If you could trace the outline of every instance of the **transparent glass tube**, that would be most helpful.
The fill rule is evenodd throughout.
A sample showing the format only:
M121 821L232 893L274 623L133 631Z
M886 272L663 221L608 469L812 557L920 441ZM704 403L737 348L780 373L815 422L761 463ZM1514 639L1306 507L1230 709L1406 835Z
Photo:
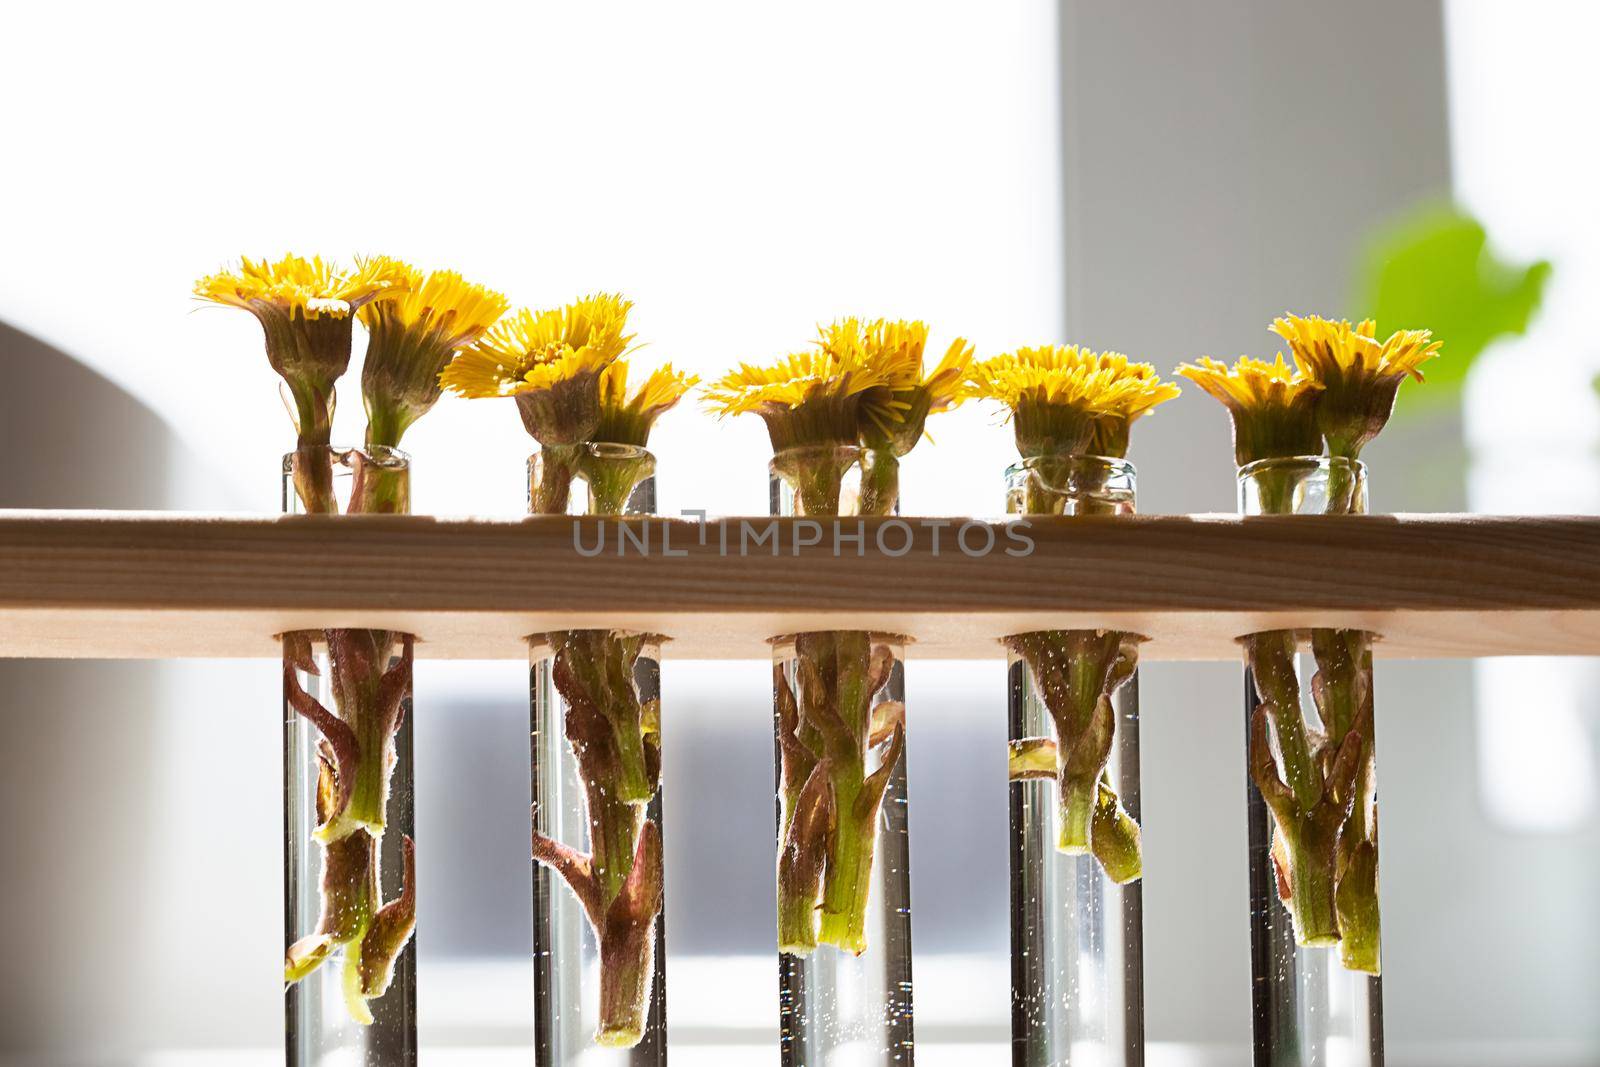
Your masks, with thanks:
M1012 1062L1019 1067L1143 1064L1142 867L1139 828L1138 636L1104 631L1040 631L1008 639L1008 717L1012 787L1010 821L1012 1008ZM1007 511L1014 515L1116 515L1134 512L1134 470L1126 461L1089 456L1065 455L1027 458L1007 470Z
M1384 1061L1378 910L1376 776L1373 732L1371 634L1322 629L1255 634L1241 640L1246 652L1245 695L1254 1060L1258 1067L1381 1067ZM1364 514L1367 509L1366 468L1343 459L1296 457L1256 462L1239 470L1240 508L1245 515Z
M667 1062L665 925L663 914L662 804L660 784L660 639L652 635L606 630L571 630L536 635L530 642L530 711L534 849L535 1063L540 1067L657 1067ZM530 509L556 505L572 515L648 516L654 513L654 457L635 446L598 444L536 454L529 461Z
M913 1063L914 1051L907 788L905 764L904 637L855 631L830 631L789 635L773 640L781 1063L788 1067L851 1067ZM773 514L818 518L860 514L862 498L894 508L893 470L854 446L783 451L772 459L770 488Z
M289 1067L406 1067L417 1060L412 722L412 637L388 631L330 629L283 634L285 930L285 1049ZM290 453L283 461L283 507L288 513L395 513L409 510L409 458L396 450L326 448Z

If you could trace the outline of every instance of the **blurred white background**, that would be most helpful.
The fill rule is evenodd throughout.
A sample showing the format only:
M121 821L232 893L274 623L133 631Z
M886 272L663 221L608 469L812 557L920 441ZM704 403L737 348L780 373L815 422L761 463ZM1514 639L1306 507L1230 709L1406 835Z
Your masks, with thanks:
M1558 278L1537 329L1484 359L1461 418L1394 428L1372 453L1379 509L1463 508L1488 510L1600 511L1589 297L1600 283L1600 215L1593 207L1596 12L1582 3L1415 2L1008 3L673 4L17 5L0 12L0 356L7 379L0 505L274 510L290 430L250 317L190 300L192 281L240 254L389 252L425 266L450 266L539 308L600 288L628 293L645 355L710 373L803 345L817 320L850 313L927 318L937 347L959 333L986 352L1072 338L1171 365L1197 355L1271 354L1264 325L1283 309L1346 312L1353 252L1366 230L1423 199L1457 195L1518 258L1553 258ZM0 934L10 973L0 997L0 1050L22 1063L220 1063L276 1044L280 1025L278 692L272 663L32 664L0 663L9 726L0 795ZM1595 822L1596 680L1592 663L1479 665L1455 663L1380 665L1387 1032L1395 1064L1600 1064L1600 833ZM423 1027L429 1062L526 1062L531 1029L523 666L423 664L416 675ZM675 1041L689 1064L776 1062L771 926L770 718L765 664L667 664L668 941ZM1155 664L1144 670L1147 1014L1153 1064L1239 1063L1249 1036L1242 739L1236 666ZM909 746L919 1048L924 1064L1008 1062L1003 670L996 663L912 665ZM418 511L519 513L528 441L508 404L446 400L409 435ZM765 511L764 432L685 411L668 416L656 436L663 510ZM1189 396L1140 426L1134 446L1145 512L1233 510L1225 419L1207 399ZM1010 435L977 409L942 417L905 468L906 510L926 514L997 513ZM352 375L337 425L354 439L361 419Z

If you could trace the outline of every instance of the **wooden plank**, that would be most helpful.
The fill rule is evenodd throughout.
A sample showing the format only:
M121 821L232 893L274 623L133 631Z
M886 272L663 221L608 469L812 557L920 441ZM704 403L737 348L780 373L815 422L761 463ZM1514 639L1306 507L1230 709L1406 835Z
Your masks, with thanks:
M278 631L333 625L384 626L418 633L420 655L453 658L520 658L527 634L563 626L615 626L669 634L669 655L692 659L762 657L769 636L806 629L860 627L910 634L913 655L931 658L991 658L1003 634L1053 627L1117 628L1148 635L1147 659L1232 659L1238 634L1291 626L1349 626L1381 633L1380 655L1408 657L1600 653L1600 519L1585 517L1396 516L1244 519L1226 515L1030 520L1027 527L962 519L843 520L840 528L798 520L629 521L625 540L615 519L449 519L430 517L212 517L155 513L3 512L0 516L0 654L15 657L273 656Z

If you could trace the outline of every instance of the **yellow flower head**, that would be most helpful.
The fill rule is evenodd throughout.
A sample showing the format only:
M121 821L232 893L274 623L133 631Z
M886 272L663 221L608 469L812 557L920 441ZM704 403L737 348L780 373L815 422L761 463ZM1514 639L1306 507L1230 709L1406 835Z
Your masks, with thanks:
M367 303L356 312L370 335L362 375L364 399L369 418L368 444L397 446L404 431L432 407L441 394L440 374L459 348L480 339L506 311L509 302L502 294L467 281L454 271L436 271L426 275L403 264L408 281L406 291L396 299Z
M768 365L742 364L708 386L705 392L706 405L721 417L754 412L764 419L775 451L781 452L794 447L857 444L864 415L862 409L870 392L883 390L891 384L884 367L867 365L862 348L842 341L830 347L821 347L792 354Z
M633 336L624 333L631 302L615 294L592 294L560 309L537 312L525 309L498 324L475 343L461 350L439 376L443 387L468 398L514 396L529 432L544 445L573 444L589 439L599 419L599 378L602 371L625 352Z
M1019 452L1024 456L1070 453L1088 453L1120 458L1126 454L1131 423L1157 406L1180 395L1177 385L1161 381L1151 364L1134 362L1118 352L1096 353L1076 345L1024 348L972 365L970 379L972 395L1000 402L1013 418Z
M250 311L263 326L269 363L289 387L302 446L326 444L331 423L334 383L349 367L353 313L368 303L396 298L412 283L409 267L387 257L358 258L355 270L346 270L320 258L289 255L277 261L243 259L238 267L208 276L196 282L195 295L201 299Z
M600 419L592 439L598 442L646 446L653 426L658 417L676 405L699 380L696 376L677 371L669 364L665 364L651 373L630 395L628 389L629 368L627 362L619 359L608 366L601 374L599 386Z
M1375 323L1369 319L1353 326L1347 321L1287 315L1276 320L1270 328L1289 344L1302 375L1323 387L1316 411L1317 424L1328 441L1330 455L1356 459L1362 447L1380 432L1391 416L1399 385L1408 376L1422 381L1421 364L1437 355L1441 343L1432 342L1429 330L1397 331L1381 343L1375 339Z
M1202 356L1193 364L1183 364L1175 371L1223 403L1232 418L1236 462L1241 467L1256 460L1322 454L1322 435L1316 422L1315 407L1323 386L1300 374L1279 352L1274 363L1241 356L1231 369L1223 362Z
M930 371L924 371L924 355L930 328L921 321L876 320L868 324L849 318L823 330L821 344L826 349L832 347L858 351L863 362L882 371L888 380L885 387L870 391L862 406L861 440L866 447L904 457L924 435L927 416L954 408L967 397L966 379L973 353L972 346L960 337L953 341L938 364Z
M286 256L278 261L242 259L239 268L207 276L196 283L195 294L202 299L246 309L258 315L268 312L315 318L325 317L344 318L369 301L402 293L412 281L412 270L401 262L382 256L357 260L356 270L345 270L319 257Z

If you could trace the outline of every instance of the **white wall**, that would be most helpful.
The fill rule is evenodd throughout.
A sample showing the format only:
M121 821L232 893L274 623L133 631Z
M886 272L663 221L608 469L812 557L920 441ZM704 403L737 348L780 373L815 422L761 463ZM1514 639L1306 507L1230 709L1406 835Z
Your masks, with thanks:
M1347 314L1356 246L1368 229L1425 198L1449 196L1452 182L1443 29L1439 3L1252 1L1226 5L1064 4L1064 109L1068 316L1073 336L1123 347L1166 366L1196 356L1271 355L1278 346L1265 327L1283 310ZM1487 818L1480 804L1471 668L1463 662L1382 663L1378 666L1386 1027L1394 1062L1592 1062L1600 1052L1600 1027L1591 1008L1600 990L1599 933L1590 906L1600 885L1593 833L1554 839L1510 835ZM1237 667L1156 665L1143 672L1147 1016L1150 1037L1235 1044L1248 1039L1249 1005L1245 879L1243 729ZM1133 439L1143 511L1233 510L1228 423L1218 406L1197 395L1169 406L1140 426ZM1368 452L1378 510L1452 510L1465 504L1465 455L1458 421L1393 428ZM1485 40L1451 84L1492 78L1496 44ZM1574 30L1554 5L1526 38L1530 47ZM1531 195L1535 174L1518 184L1483 183L1512 200ZM1495 7L1507 25L1524 21L1525 5ZM1572 140L1548 127L1527 148Z

